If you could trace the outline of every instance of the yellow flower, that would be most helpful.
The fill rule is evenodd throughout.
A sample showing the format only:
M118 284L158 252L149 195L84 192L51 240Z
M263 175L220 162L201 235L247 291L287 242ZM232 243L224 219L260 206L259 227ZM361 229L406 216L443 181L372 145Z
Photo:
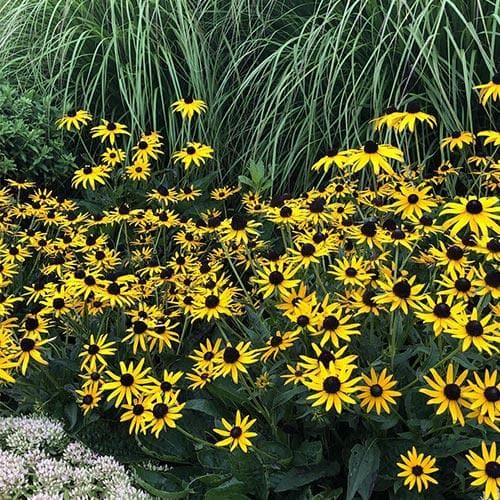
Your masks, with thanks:
M424 375L424 379L431 388L423 388L418 391L430 397L427 403L429 405L440 405L436 412L437 416L448 410L452 417L453 423L459 422L464 427L464 417L460 407L468 408L467 398L470 392L470 388L462 387L469 371L465 370L456 378L454 376L454 366L450 363L447 369L445 382L434 368L430 369L433 379Z
M391 411L389 404L396 404L395 397L401 396L401 392L392 389L398 382L392 379L393 375L387 373L386 368L378 375L372 367L370 370L370 377L364 374L362 376L366 385L360 386L360 390L359 397L361 401L360 406L365 407L368 414L374 407L378 416L383 409L388 415Z
M500 98L500 73L496 73L489 82L485 84L481 84L473 87L475 89L479 89L480 99L483 106L485 106L490 98L494 101Z
M62 117L56 121L58 128L66 127L68 131L73 127L80 131L80 125L87 125L90 120L92 120L92 117L90 113L84 110L80 110L76 111L69 111Z
M418 454L415 447L411 447L413 449L407 452L407 456L403 455L399 455L403 463L396 463L402 470L402 472L398 473L398 477L405 477L404 483L411 491L416 483L419 494L424 489L428 489L429 483L438 484L437 480L433 478L430 474L439 470L438 468L434 466L436 459L429 455L424 457L423 453Z
M469 145L474 143L475 137L473 133L465 131L454 131L450 137L443 138L440 142L440 148L442 149L449 146L450 151L453 151L455 148L462 149L464 145L468 144Z
M221 421L224 429L214 428L213 431L224 438L216 443L215 446L220 447L229 445L231 453L236 447L242 448L241 449L245 454L252 445L250 438L257 436L257 433L248 431L255 423L257 419L250 419L249 415L242 418L239 410L237 410L234 425L230 424L226 419L222 418Z
M500 456L497 455L496 442L492 442L489 451L485 442L481 442L481 456L470 450L466 457L475 470L469 473L474 479L471 484L473 486L480 486L484 485L484 500L499 500L500 496Z
M370 140L365 143L363 148L355 151L349 158L349 163L352 167L352 171L356 172L363 169L369 164L371 165L376 176L382 170L390 175L394 175L394 171L388 160L394 160L398 162L403 162L403 152L399 149L389 144L378 144L375 142Z
M172 156L175 164L180 160L183 164L186 171L190 166L192 162L198 167L204 164L206 160L213 158L214 150L210 146L195 142L187 142L187 146L179 151L175 152Z
M180 112L183 119L188 118L190 121L195 114L201 115L201 113L206 111L208 108L207 104L202 100L198 99L194 99L191 97L185 97L187 98L182 98L174 102L171 106L174 112Z
M337 369L332 362L326 367L320 363L319 373L312 375L308 375L309 380L304 381L304 385L315 393L305 398L308 400L315 400L312 406L318 406L324 404L327 412L334 406L337 413L341 414L343 404L354 404L355 400L349 395L359 390L359 386L354 385L362 379L359 377L350 378L352 370L348 369Z
M102 124L91 128L91 134L92 138L96 138L100 137L102 143L107 139L109 139L111 145L114 145L117 136L125 134L126 135L131 135L128 131L126 126L122 124L104 119L101 119Z

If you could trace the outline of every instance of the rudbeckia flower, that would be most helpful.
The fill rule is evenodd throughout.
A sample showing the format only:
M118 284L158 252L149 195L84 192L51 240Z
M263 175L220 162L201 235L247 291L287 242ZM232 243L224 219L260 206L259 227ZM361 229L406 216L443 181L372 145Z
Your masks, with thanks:
M207 159L213 158L214 150L210 146L206 145L196 142L187 142L187 146L179 151L175 152L172 156L175 164L180 160L183 164L186 171L190 166L192 162L198 167L204 164Z
M500 496L500 458L497 454L496 442L492 442L489 450L485 442L481 442L481 456L470 450L466 457L475 470L469 473L474 479L471 484L473 486L484 486L484 500L499 500Z
M91 134L92 138L96 138L100 137L102 143L108 138L111 145L115 145L116 137L119 135L131 135L128 131L126 126L122 124L104 119L101 119L102 124L91 128Z
M374 407L378 416L383 411L388 414L392 413L389 404L396 404L395 397L400 397L402 393L393 389L397 382L393 379L393 375L387 373L386 367L378 375L372 367L370 370L370 376L362 374L362 378L366 385L360 386L360 390L359 397L361 401L359 405L369 413Z
M418 122L427 123L432 129L437 123L436 118L432 115L429 114L422 111L419 104L415 102L408 104L406 111L398 113L397 120L397 124L395 128L397 132L401 132L408 128L410 132L415 132L415 127Z
M73 127L78 130L80 130L81 125L87 125L90 120L92 120L92 117L90 113L84 110L80 110L76 111L72 110L74 111L69 111L62 117L56 121L58 128L65 128L69 130Z
M485 106L490 98L494 102L500 98L500 73L496 73L489 82L485 84L481 84L473 87L475 89L479 89L480 99L483 106Z
M440 141L440 149L447 147L452 151L456 148L461 149L466 145L474 144L475 137L473 133L465 131L454 131L450 136L445 138Z
M429 455L424 457L423 453L418 454L414 446L410 451L407 452L407 456L403 455L399 455L403 463L396 463L402 470L402 472L398 473L398 477L405 477L404 483L411 491L416 485L419 493L424 489L428 489L429 483L438 484L437 480L430 475L440 469L434 466L436 459Z
M75 171L73 177L72 182L72 186L76 188L81 185L84 189L90 188L92 190L96 189L96 184L106 185L106 181L105 179L110 177L106 167L101 165L97 166L90 166L88 165L84 167Z
M478 235L484 236L488 236L490 232L496 233L500 233L500 225L496 222L500 220L500 206L497 206L498 202L498 197L483 197L479 198L472 196L466 198L460 197L458 202L451 202L447 203L441 213L441 215L453 215L442 223L444 229L451 229L450 233L453 237L463 228L467 225L469 230Z
M181 113L182 118L187 118L191 120L195 114L201 115L201 113L206 111L208 108L207 104L202 100L190 97L186 97L178 100L171 104L173 111Z
M394 175L394 171L388 160L394 160L398 162L403 162L403 152L399 149L389 144L379 144L370 140L365 143L363 148L354 151L349 160L349 165L351 165L353 173L359 171L366 167L369 163L372 166L374 174L378 175L381 169L389 175Z
M216 443L214 445L220 447L225 446L229 446L231 452L238 447L245 453L249 450L247 449L252 446L250 439L258 435L257 433L248 431L255 423L257 419L250 419L248 415L242 418L239 410L237 410L234 425L230 424L226 419L222 418L221 421L224 429L214 428L213 431L224 438Z
M436 412L437 416L448 410L451 415L453 423L459 422L462 427L465 423L461 408L463 407L468 408L468 404L467 399L470 389L462 386L469 372L465 369L459 376L454 377L454 366L450 363L447 368L446 375L446 380L443 380L436 370L433 367L430 371L432 378L424 375L424 379L431 388L423 388L418 391L432 398L427 401L427 405L440 405Z

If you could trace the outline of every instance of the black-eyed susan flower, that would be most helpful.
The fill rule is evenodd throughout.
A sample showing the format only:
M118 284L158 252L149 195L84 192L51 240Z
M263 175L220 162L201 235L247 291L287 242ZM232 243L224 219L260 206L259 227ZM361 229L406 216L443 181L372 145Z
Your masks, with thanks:
M466 145L470 145L474 143L475 137L473 133L466 131L455 131L448 137L443 138L440 142L440 148L443 149L447 147L451 151L457 148L462 149Z
M483 106L485 106L490 99L495 102L500 98L500 73L495 73L489 82L485 84L482 84L472 87L479 90L480 99Z
M321 348L318 344L312 342L311 346L314 352L314 357L310 357L305 355L300 355L300 359L299 366L303 368L307 375L315 375L320 373L321 366L328 368L332 364L338 371L353 371L358 366L354 363L358 356L351 354L344 356L348 346L344 346L336 351L329 350L325 348Z
M388 237L376 223L375 221L368 220L359 225L354 226L348 230L359 244L367 244L370 249L377 247L381 250L383 250L383 244L390 241Z
M214 375L225 377L230 374L235 385L238 381L239 372L248 373L246 366L257 362L257 351L251 349L251 343L242 341L233 347L230 342L226 346L222 353L222 357L214 362L215 370Z
M222 241L227 242L231 241L237 244L248 243L250 236L258 236L259 232L258 228L262 225L255 221L251 220L243 214L239 213L235 213L231 219L226 219L223 224L221 229L222 233Z
M471 315L463 314L456 319L453 324L449 326L449 331L452 336L462 341L462 351L467 351L472 345L480 352L484 351L491 355L494 352L498 352L498 348L496 344L500 343L500 331L498 323L495 319L492 321L492 314L486 314L480 320L477 308L474 308Z
M489 144L493 144L495 147L500 145L500 132L492 130L486 130L478 132L478 137L484 137L483 142L484 146L488 145Z
M421 217L425 212L429 212L438 204L433 200L433 196L428 193L433 188L430 186L420 186L416 187L409 185L402 185L399 192L395 191L392 196L396 201L391 206L396 214L400 213L403 219L410 219L414 217Z
M35 335L26 335L21 338L18 345L19 349L19 352L17 364L22 374L25 375L30 361L33 360L42 365L48 365L48 361L42 358L41 347L54 339L42 339Z
M391 411L389 404L396 404L395 398L401 396L401 392L394 390L397 383L393 378L393 374L387 374L387 370L385 367L379 375L372 367L370 370L370 376L362 374L362 377L365 384L359 387L360 406L369 413L374 407L378 416L383 411L389 415Z
M381 130L385 125L390 129L395 128L400 118L400 115L396 107L390 106L383 110L383 114L370 121L374 124L373 125L375 130L377 131Z
M107 147L105 152L101 154L101 160L105 165L113 167L123 162L126 156L125 151L119 148L111 148Z
M285 380L284 385L292 383L296 385L300 383L304 384L305 381L306 371L305 369L301 367L300 363L295 366L287 364L288 373L280 376Z
M328 293L322 302L316 309L312 322L316 331L310 335L315 336L321 336L320 345L322 348L329 340L337 349L339 346L339 341L350 342L352 335L361 335L359 328L360 324L350 322L352 315L344 313L342 307L335 303L328 304L329 298Z
M157 160L163 152L161 148L162 144L158 142L154 142L146 140L145 138L141 138L141 139L132 149L134 152L131 159L135 162L140 161L144 163L148 162L150 158Z
M476 288L473 284L475 276L475 272L473 268L471 268L464 274L458 276L454 279L450 277L442 275L440 280L435 281L444 288L438 290L438 295L446 295L467 301L468 299L476 294Z
M319 373L308 375L304 385L315 393L306 397L307 400L315 400L312 404L313 407L325 404L325 410L328 411L333 407L335 407L336 412L340 414L344 404L355 404L352 394L359 390L359 386L354 385L361 381L361 377L351 377L352 370L336 368L334 364L330 363L327 368L321 363L319 367Z
M257 276L252 279L252 282L259 287L259 292L262 293L264 299L276 292L282 294L288 290L294 288L300 283L300 279L292 279L299 269L286 264L282 261L277 263L272 262L261 270L256 271Z
M171 396L163 396L165 397L161 400L151 403L151 411L147 413L148 422L147 427L157 439L165 426L172 428L176 428L176 420L182 418L182 410L186 403L179 403L175 397Z
M99 336L95 336L91 334L87 343L83 345L83 350L78 356L83 358L81 365L81 369L93 371L97 369L97 365L107 366L108 363L106 359L107 356L112 356L116 351L115 342L111 341L108 342L108 334L103 334Z
M210 370L220 359L222 355L222 351L221 347L222 339L218 338L214 343L209 339L206 340L205 343L199 343L199 349L194 349L192 354L188 357L196 362L195 366L201 370Z
M464 275L471 262L467 258L467 251L461 246L457 244L447 246L441 241L439 242L440 248L431 247L429 253L434 257L434 261L436 265L445 267L445 273L453 279L457 279L460 276Z
M349 158L349 164L354 172L360 171L369 164L372 168L375 175L378 175L381 170L390 175L394 175L394 170L388 160L393 160L400 163L404 161L403 152L399 149L389 144L379 144L373 141L368 140L361 149L355 151Z
M205 319L209 321L213 319L219 319L223 315L232 316L232 311L231 307L234 301L234 291L227 287L226 289L206 294L201 294L195 298L191 314L193 319Z
M78 396L78 401L80 406L83 410L84 415L86 415L93 409L97 407L99 403L102 398L102 393L97 386L88 386L81 389L74 391Z
M426 324L431 324L435 335L439 336L443 331L447 331L449 328L464 310L464 304L460 302L453 304L454 300L453 295L449 295L444 299L439 299L435 301L432 297L426 296L427 305L423 301L420 305L420 310L415 312L415 315Z
M116 137L120 135L131 135L127 130L126 125L104 119L101 119L102 124L91 128L91 134L92 138L101 138L101 143L108 139L112 147L116 141Z
M446 204L440 215L452 215L443 222L443 229L450 229L451 236L455 236L461 229L467 226L470 231L478 235L487 237L491 232L496 234L500 233L500 225L496 222L500 220L500 208L497 197L476 197L470 196L466 198L460 197L457 202L450 202Z
M337 148L331 148L318 160L312 165L311 169L314 171L324 170L322 171L327 172L335 165L337 168L342 169L347 162L351 151L341 151Z
M454 375L454 366L450 363L447 368L445 381L433 367L430 371L432 378L424 375L424 379L431 388L423 388L418 391L432 398L427 401L427 405L439 405L436 414L439 415L448 410L452 418L453 423L459 422L463 426L465 422L462 412L463 407L467 408L468 404L467 399L471 389L463 386L469 370L465 370L458 376Z
M79 131L82 125L86 126L92 119L91 113L81 109L79 110L71 110L67 112L63 117L59 118L56 122L58 128L65 128L69 131L73 127Z
M187 381L188 380L192 382L188 387L189 389L194 390L203 388L212 381L213 376L212 369L207 370L199 369L195 369L194 372L187 373L185 377Z
M500 457L497 453L496 442L492 442L489 449L484 440L481 444L481 456L469 449L466 457L475 470L469 473L474 479L471 484L473 486L482 486L484 489L484 500L500 500Z
M186 171L190 166L192 162L198 167L204 164L207 159L213 158L214 150L210 146L206 145L196 142L187 142L186 147L180 150L175 152L172 156L175 164L180 160L183 164Z
M379 304L390 304L390 311L393 311L399 308L406 314L408 314L410 308L415 309L420 309L424 297L421 293L423 290L425 285L421 284L415 284L416 276L413 276L408 279L404 278L400 279L395 282L382 282L381 285L383 291L372 299Z
M132 404L132 399L138 397L142 393L146 391L150 383L150 379L147 375L151 367L144 368L144 359L141 359L135 366L132 360L127 367L124 361L120 361L119 366L120 370L118 374L108 370L106 375L113 380L106 383L102 386L103 391L111 391L107 399L109 401L115 399L115 407L119 407L124 399L128 404Z
M263 353L260 359L265 362L272 357L273 360L275 360L278 354L288 349L293 346L299 334L299 331L287 331L282 333L278 331L266 342L266 346L263 350Z
M120 422L129 422L129 433L131 434L146 433L148 422L151 420L150 413L152 409L152 401L144 396L140 396L133 400L132 404L122 404L121 409L125 410L120 417Z
M289 262L298 266L298 267L307 269L312 264L316 264L320 263L320 258L328 255L329 251L325 245L316 245L312 240L307 242L295 242L296 249L289 249L290 256L289 258Z
M483 416L487 416L494 423L500 416L500 379L497 384L497 369L491 372L486 368L483 379L477 372L474 372L474 378L475 382L469 381L469 385L470 391L467 395L471 409L478 412Z
M159 401L163 400L164 396L175 397L176 399L179 389L177 384L184 374L184 371L170 372L166 368L163 372L163 376L161 380L159 380L153 377L149 377L151 385L146 395L150 396L152 401Z
M90 188L91 190L95 189L97 184L106 185L106 179L110 177L109 173L104 165L92 166L88 165L75 171L73 175L72 182L72 186L76 188L81 185L84 189Z
M421 493L423 489L428 489L429 483L438 484L437 480L432 477L431 474L439 470L435 465L436 459L429 455L424 457L424 453L417 453L416 447L412 447L412 450L408 450L407 455L400 455L402 462L397 464L402 470L402 472L398 473L398 477L404 477L404 485L408 487L411 491L416 485L419 493Z
M203 100L199 99L195 99L189 96L178 100L171 104L173 111L181 113L182 118L191 120L195 114L201 115L201 113L205 112L208 108L207 104Z
M372 314L379 317L381 308L374 299L377 295L377 291L371 288L361 288L353 291L351 295L353 301L352 304L353 309L356 311L355 315L364 314Z
M477 286L477 291L478 295L490 295L494 299L500 299L500 271L496 269L486 269L480 264L476 271L477 279L473 281L473 285Z
M345 257L335 260L335 264L332 264L328 273L334 276L334 278L345 286L362 286L370 280L369 274L367 272L367 265L365 260L361 257L354 256L349 259Z
M435 127L437 123L436 118L432 115L421 111L420 105L415 102L411 102L407 107L406 111L402 112L399 112L395 118L398 124L394 127L397 132L401 132L407 129L412 133L415 131L416 124L420 122L425 123L431 128Z
M245 453L249 450L247 449L252 446L250 439L258 435L256 433L249 430L255 423L257 419L250 419L249 414L242 418L240 411L237 409L234 425L230 424L226 419L222 418L221 422L224 428L214 428L213 431L224 438L214 444L218 447L229 446L231 452L238 447Z

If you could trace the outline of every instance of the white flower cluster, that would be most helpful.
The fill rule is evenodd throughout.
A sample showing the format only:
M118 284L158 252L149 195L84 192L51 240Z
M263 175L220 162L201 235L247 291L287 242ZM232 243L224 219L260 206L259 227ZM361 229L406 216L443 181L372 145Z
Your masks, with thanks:
M10 449L18 452L22 452L36 448L40 448L50 450L56 452L63 449L69 441L61 423L55 420L45 417L24 417L8 417L0 419L0 447Z
M133 486L131 479L125 468L112 457L99 455L77 442L70 442L59 422L43 417L10 417L0 419L0 500L19 497L27 498L31 500L55 500L67 498L82 499L102 498L112 500L142 500L150 499L149 495Z

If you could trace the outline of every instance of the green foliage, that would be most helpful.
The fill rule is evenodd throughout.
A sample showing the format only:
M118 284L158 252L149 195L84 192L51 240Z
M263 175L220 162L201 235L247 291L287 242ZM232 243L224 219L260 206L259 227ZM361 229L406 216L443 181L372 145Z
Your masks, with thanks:
M33 89L67 108L84 105L95 115L122 118L136 128L159 128L173 150L191 133L210 143L217 152L217 169L224 173L225 182L231 182L255 158L261 159L272 182L273 193L303 190L311 181L310 164L335 142L343 148L357 147L369 132L368 121L389 105L404 106L416 95L423 96L426 111L440 111L442 129L449 132L459 128L470 128L478 107L472 86L489 80L494 70L498 43L499 0L429 0L376 2L328 0L300 2L293 0L231 0L199 2L195 0L6 0L0 8L0 65L22 88ZM207 101L210 109L203 129L193 124L190 130L177 131L177 120L170 111L169 103L188 93Z
M64 180L70 178L74 157L65 147L62 136L51 123L46 121L56 116L54 109L50 107L50 101L37 95L33 90L22 92L6 82L0 84L0 176L23 180L25 179L36 180L55 187L61 185Z

